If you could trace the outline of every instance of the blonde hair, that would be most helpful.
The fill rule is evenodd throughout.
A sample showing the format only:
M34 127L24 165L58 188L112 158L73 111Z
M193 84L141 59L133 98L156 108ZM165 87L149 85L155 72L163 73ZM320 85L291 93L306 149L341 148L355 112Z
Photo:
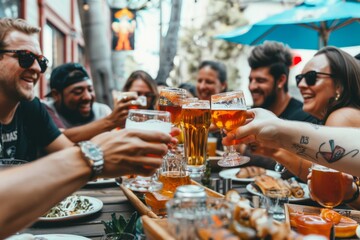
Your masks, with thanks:
M33 26L29 24L23 19L1 18L0 21L0 49L4 49L7 45L6 41L5 40L9 33L13 31L17 31L30 35L39 33L41 29L38 27Z

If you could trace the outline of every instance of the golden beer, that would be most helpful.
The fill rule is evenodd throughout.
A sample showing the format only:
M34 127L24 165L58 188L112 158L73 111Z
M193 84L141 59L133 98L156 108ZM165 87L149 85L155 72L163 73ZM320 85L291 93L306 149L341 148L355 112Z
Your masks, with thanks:
M167 111L171 113L171 121L173 125L177 125L181 120L181 116L182 102L186 97L186 90L178 88L175 88L167 87L160 90L160 96L158 105L160 110Z
M230 131L244 124L246 120L246 110L237 110L225 109L222 109L218 110L212 110L212 120L215 125L219 128L221 129L225 129L226 131Z
M163 111L167 111L170 112L171 116L171 122L173 125L177 125L181 120L181 115L182 107L180 105L176 106L169 106L159 105L159 110Z
M221 109L211 110L212 114L212 121L219 129L223 129L227 131L230 131L237 128L245 123L246 119L246 110L241 110ZM237 140L233 140L230 145L237 145L238 141Z
M169 171L167 172L163 172L159 177L159 181L163 183L163 189L157 192L149 192L145 194L145 200L146 204L150 207L153 212L158 215L166 215L166 205L165 207L166 202L172 198L178 186L191 184L190 176L186 172L174 171Z
M211 123L211 116L210 105L209 101L200 101L196 102L193 102L183 106L182 115L182 123L184 130L184 146L185 154L187 161L189 171L193 171L190 169L197 169L195 168L203 169L206 161L207 151L207 145L208 133L209 127Z
M311 170L312 173L311 178L311 194L314 200L318 202L321 205L327 208L332 208L338 205L342 202L344 193L342 181L342 173L335 170L331 169L318 165L315 165Z

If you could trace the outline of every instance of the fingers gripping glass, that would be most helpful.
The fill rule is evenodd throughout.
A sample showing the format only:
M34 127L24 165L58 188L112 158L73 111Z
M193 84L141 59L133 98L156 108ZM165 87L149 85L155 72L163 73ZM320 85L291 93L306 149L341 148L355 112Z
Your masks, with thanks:
M35 54L27 50L0 50L0 53L15 53L18 59L20 67L26 69L30 68L33 64L35 60L37 61L41 69L41 73L43 73L46 71L48 64L48 59L44 56Z
M332 77L335 75L328 73L319 72L313 71L308 71L307 73L296 75L295 80L296 78L296 85L298 86L303 78L305 78L306 83L308 86L312 86L315 85L317 77L317 75L323 75Z

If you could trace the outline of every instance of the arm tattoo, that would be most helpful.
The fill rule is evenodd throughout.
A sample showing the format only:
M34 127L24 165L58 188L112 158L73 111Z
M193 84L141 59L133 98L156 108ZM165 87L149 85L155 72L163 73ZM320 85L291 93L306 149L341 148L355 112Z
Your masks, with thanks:
M305 147L300 144L292 144L293 148L295 148L295 153L300 156L302 156L306 158L311 159L317 162L318 162L318 160L305 152L306 151L306 147Z
M321 149L326 143L327 142L323 142L319 147L319 149L316 155L317 160L318 158L319 153L328 163L332 163L337 161L350 154L354 154L350 157L355 157L359 152L359 150L358 149L354 149L346 153L346 150L342 147L338 145L335 145L335 143L333 139L331 139L330 141L329 139L330 150L332 151L322 151Z
M308 123L316 130L318 130L320 127L321 126L313 123Z

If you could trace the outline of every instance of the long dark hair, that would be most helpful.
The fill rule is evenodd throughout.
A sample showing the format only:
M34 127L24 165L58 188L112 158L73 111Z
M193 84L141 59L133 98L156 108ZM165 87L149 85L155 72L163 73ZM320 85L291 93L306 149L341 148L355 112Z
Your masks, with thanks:
M129 91L132 85L135 80L140 79L144 81L147 84L154 96L152 99L150 107L151 106L154 110L154 107L157 101L159 95L156 82L155 81L147 72L140 70L138 70L131 73L122 89L123 92Z
M360 62L354 58L354 57L338 48L330 46L328 46L319 50L314 56L324 54L328 60L331 72L334 76L333 78L335 87L340 87L341 90L339 98L336 101L335 98L330 99L324 121L328 118L329 115L336 110L345 107L351 107L355 108L360 109Z

